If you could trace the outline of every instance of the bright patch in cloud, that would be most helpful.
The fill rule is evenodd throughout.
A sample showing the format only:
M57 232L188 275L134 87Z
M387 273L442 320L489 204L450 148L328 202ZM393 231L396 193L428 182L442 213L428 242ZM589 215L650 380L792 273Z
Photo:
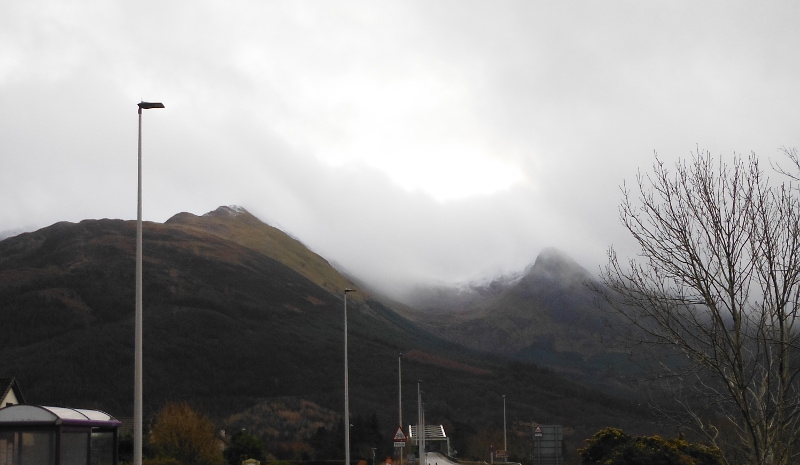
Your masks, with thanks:
M471 90L467 84L449 76L446 69L422 67L417 69L405 69L403 75L346 74L337 77L329 76L330 81L314 86L304 86L293 94L308 108L301 119L286 118L279 122L279 133L287 137L292 145L303 146L329 165L361 164L383 172L403 189L423 191L440 202L492 193L510 188L524 178L520 169L499 157L504 149L493 146L487 133L471 106Z
M486 195L508 189L523 179L522 173L514 166L481 154L468 148L455 146L438 149L434 149L390 157L372 164L375 168L385 172L393 181L407 190L418 190L426 193L441 202L480 195Z

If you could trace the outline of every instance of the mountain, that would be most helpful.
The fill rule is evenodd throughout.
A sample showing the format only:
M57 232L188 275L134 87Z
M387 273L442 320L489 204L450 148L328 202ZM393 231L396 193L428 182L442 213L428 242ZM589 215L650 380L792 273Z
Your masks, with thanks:
M600 286L590 273L560 251L550 248L542 251L533 264L521 275L497 279L487 284L463 288L438 288L419 292L413 306L421 310L405 313L419 324L447 340L473 349L553 368L564 373L570 373L582 381L599 386L620 388L614 376L617 369L626 364L626 355L607 343L604 337L608 320L614 318L590 286Z
M340 363L319 363L341 357L342 301L336 290L353 286L320 257L307 250L297 241L257 220L251 214L224 207L202 217L181 213L163 224L145 223L143 231L144 358L147 396L157 401L171 397L170 391L192 399L224 392L230 397L285 395L284 386L306 385L305 375L311 372L322 386L338 387ZM129 408L126 395L118 395L132 386L130 367L133 334L135 223L112 220L86 220L77 224L61 223L0 242L0 295L4 325L0 326L0 342L9 370L27 372L18 376L30 398L53 397L55 403L76 402L95 406L98 402L125 413ZM388 333L387 342L405 340L415 344L418 337L410 331L411 326L376 303L368 303L365 296L351 296L351 336L370 335L373 331ZM111 385L102 399L88 387L100 378ZM54 356L40 361L42 352ZM276 351L292 357L274 357Z
M222 207L201 217L181 212L162 224L147 222L143 224L144 390L145 416L150 416L168 401L186 400L229 429L246 428L274 442L311 442L309 421L332 432L343 405L343 289L354 284L300 242L239 208ZM569 425L574 448L600 428L611 425L649 434L650 420L635 402L573 381L552 369L531 363L520 355L537 345L523 342L551 327L551 346L560 350L583 350L579 341L560 342L561 329L576 321L587 328L595 324L580 309L565 308L556 315L538 315L551 310L543 304L557 302L564 307L587 303L575 296L561 296L557 284L574 269L568 266L559 274L545 253L525 276L476 298L460 313L446 307L439 315L456 315L452 329L442 321L425 320L415 308L401 311L362 291L347 295L351 411L357 418L375 415L384 435L379 448L391 454L391 436L398 423L398 362L402 364L403 394L402 413L406 424L416 417L416 382L422 379L427 421L445 423L457 449L469 451L477 434L502 425L501 395L507 395L509 423L520 421ZM132 415L135 222L106 219L57 224L0 241L0 376L15 376L29 402L40 404L102 409L120 418ZM470 333L517 341L506 350L487 353L488 344L469 344L461 338ZM502 321L513 318L520 330L515 330Z
M24 230L26 229L11 229L13 230L0 231L0 240L6 239L6 238L14 236L26 231Z
M345 279L323 258L307 249L302 243L279 230L264 223L240 207L221 207L200 217L187 213L180 213L167 220L166 225L180 225L187 229L194 229L212 234L224 240L234 242L273 259L298 272L320 287L334 294L352 284Z

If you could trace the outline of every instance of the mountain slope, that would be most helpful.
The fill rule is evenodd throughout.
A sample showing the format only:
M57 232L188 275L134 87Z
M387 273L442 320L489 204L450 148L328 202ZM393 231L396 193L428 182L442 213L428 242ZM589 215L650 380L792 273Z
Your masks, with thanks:
M431 290L428 302L417 302L424 310L409 315L430 330L450 341L475 349L552 367L563 372L572 372L584 381L591 379L594 384L612 367L625 362L624 354L606 345L603 336L608 318L613 318L587 285L595 279L570 258L555 249L545 249L523 275L512 279L501 279L484 286L476 286L471 289ZM616 388L615 380L607 378L608 385ZM448 302L459 302L457 306L447 306ZM448 300L448 292L454 296Z
M292 269L267 256L197 228L146 223L144 229L144 317L146 378L146 392L158 399L167 397L166 393L185 383L183 395L196 396L206 393L216 377L230 380L235 385L243 367L253 366L260 378L270 377L273 386L281 384L283 375L291 380L300 357L285 360L261 355L254 350L233 352L238 345L264 349L268 342L301 352L300 338L293 337L294 328L301 328L315 345L334 347L338 338L329 328L342 325L339 298L316 285ZM0 328L0 346L36 359L39 347L80 348L63 367L81 367L80 359L91 365L92 357L110 359L106 377L121 380L121 386L132 386L129 360L132 337L135 223L101 219L74 224L62 223L0 243L0 296L4 323ZM97 403L96 394L84 391L83 380L71 380L70 370L55 366L52 373L63 375L61 397ZM33 399L48 394L47 383L37 379L25 384ZM264 394L268 389L242 384L236 395ZM122 395L111 406L127 410ZM97 341L106 341L100 347L91 347ZM162 370L171 376L156 376Z
M298 272L311 281L332 293L338 293L346 287L352 285L337 272L325 259L309 250L299 241L279 230L263 222L245 210L238 207L221 207L200 217L187 213L180 213L167 220L166 225L179 225L213 234L227 241L231 241L271 258Z
M144 274L144 413L149 416L168 400L186 400L219 419L235 418L268 400L291 398L313 403L333 412L342 412L343 320L342 289L352 285L322 258L293 239L242 210L223 207L207 215L178 214L163 224L145 222L143 238ZM119 417L131 415L133 392L133 342L135 221L88 220L77 223L61 223L0 241L0 358L6 376L15 376L32 403L103 409ZM577 426L576 445L604 425L647 425L634 404L572 383L550 370L482 353L483 346L466 347L440 337L446 328L427 324L426 328L366 294L354 293L348 300L348 322L351 408L354 414L377 413L386 434L396 429L398 409L397 380L398 355L403 352L403 418L415 418L414 390L417 380L423 380L427 418L432 422L448 422L457 448L488 423L499 424L501 411L493 405L504 393L511 401L508 419ZM495 294L479 308L484 314L464 321L476 325L503 302L532 300L521 287L508 287Z

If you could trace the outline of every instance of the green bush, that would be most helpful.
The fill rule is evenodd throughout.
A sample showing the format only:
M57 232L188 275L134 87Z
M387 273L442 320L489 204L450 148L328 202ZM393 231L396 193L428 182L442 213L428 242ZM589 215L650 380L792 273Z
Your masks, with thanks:
M245 459L254 459L264 464L265 458L263 442L258 438L243 431L239 431L232 436L230 444L225 449L223 454L226 460L229 465L240 465Z
M642 437L631 437L618 428L607 428L600 431L587 441L587 447L578 450L583 465L723 465L721 453L718 449L696 444L692 444L681 438L673 439L664 439L658 436Z

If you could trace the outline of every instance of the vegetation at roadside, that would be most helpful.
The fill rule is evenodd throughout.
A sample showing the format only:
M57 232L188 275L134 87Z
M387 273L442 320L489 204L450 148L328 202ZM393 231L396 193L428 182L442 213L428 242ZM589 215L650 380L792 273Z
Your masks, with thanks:
M150 448L152 464L166 464L173 460L180 464L205 465L224 465L220 439L214 424L210 418L193 409L186 403L169 403L160 410L150 431L147 438Z
M597 432L594 436L587 440L587 446L579 450L582 465L723 465L722 456L719 449L713 448L698 444L690 443L682 438L670 439L664 439L658 436L636 437L631 436L616 428L607 428Z

